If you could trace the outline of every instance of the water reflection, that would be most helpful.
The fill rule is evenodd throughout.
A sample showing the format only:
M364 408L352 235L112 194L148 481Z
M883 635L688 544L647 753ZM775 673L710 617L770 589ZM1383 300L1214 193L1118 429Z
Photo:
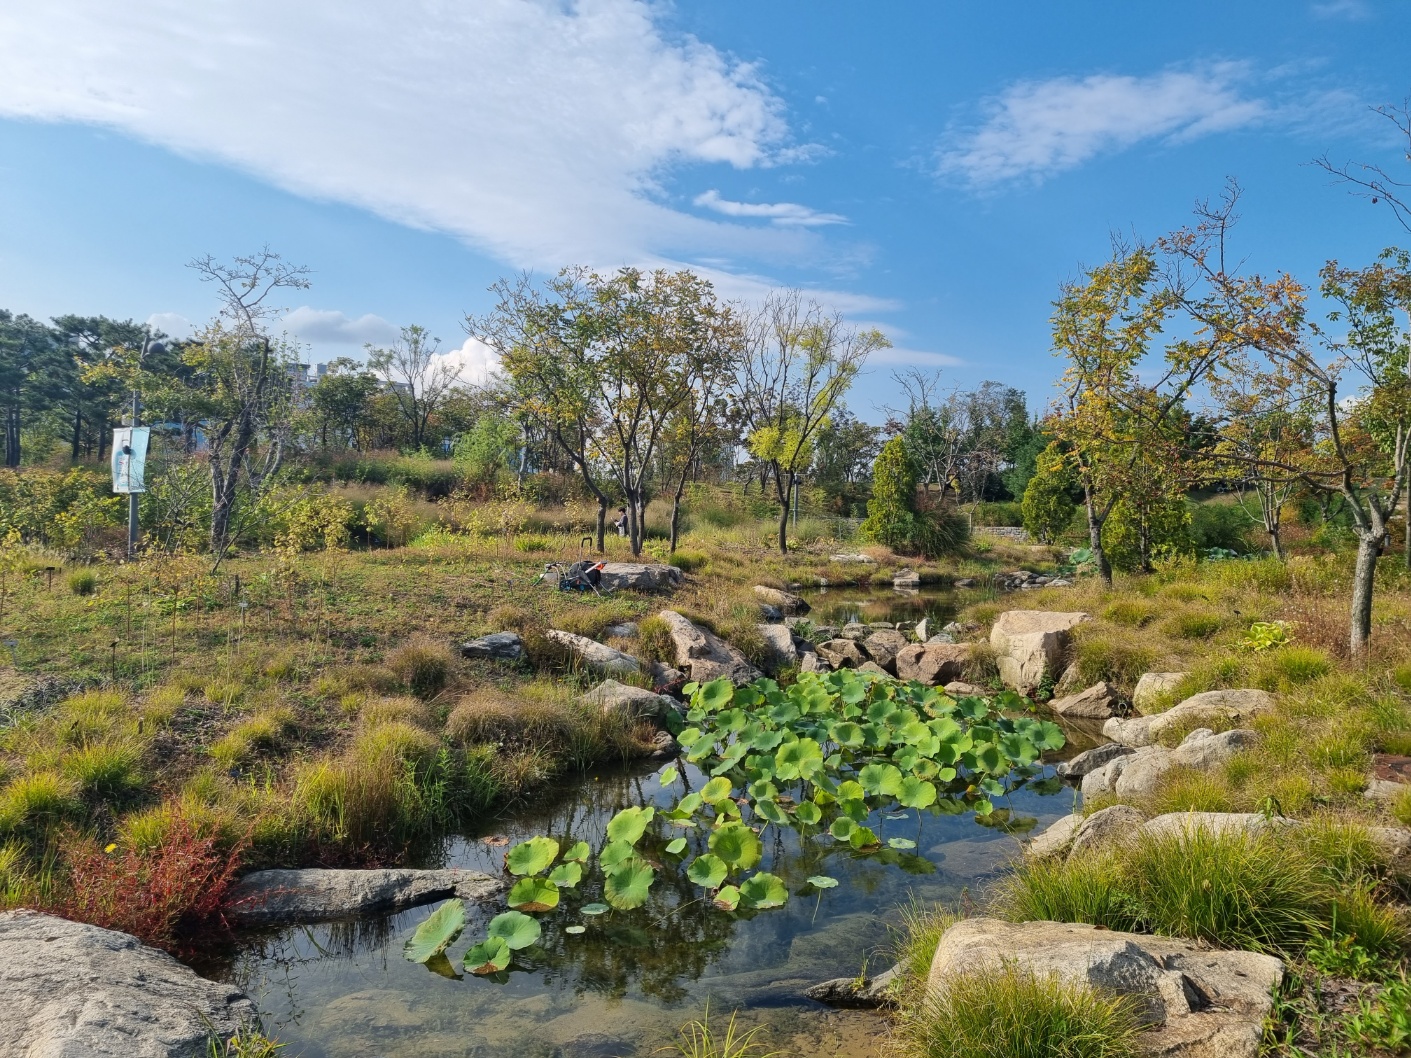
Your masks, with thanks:
M871 623L915 623L926 617L936 631L955 618L959 610L973 600L963 598L953 590L929 586L919 589L868 588L848 587L809 590L801 593L810 603L811 609L808 616L814 624L840 627L850 622Z
M601 898L599 873L542 919L544 936L499 981L460 975L460 958L499 907L472 909L464 936L451 948L449 964L428 969L403 960L401 944L432 907L362 921L278 930L248 938L221 970L256 999L269 1027L307 1058L521 1056L646 1054L669 1039L683 1020L698 1015L708 997L714 1010L744 1009L747 1022L766 1024L773 1044L805 1054L874 1054L882 1022L865 1012L828 1012L799 996L801 989L821 979L856 973L867 959L879 969L895 909L910 898L953 901L982 885L1017 846L1014 832L1046 824L1070 809L1072 792L1051 780L1051 761L980 826L972 814L895 813L873 825L884 842L894 836L916 842L915 851L886 848L866 856L823 835L768 828L762 868L783 877L793 898L778 911L724 913L705 900L664 845L677 832L701 841L704 834L664 830L642 845L659 870L648 904L634 911L585 918L577 909ZM506 848L483 840L549 834L564 843L582 838L597 846L613 813L628 805L672 802L651 768L590 774L536 804L447 842L427 863L499 871ZM839 887L818 893L804 881L817 873L839 878ZM566 934L568 925L584 925L583 934Z

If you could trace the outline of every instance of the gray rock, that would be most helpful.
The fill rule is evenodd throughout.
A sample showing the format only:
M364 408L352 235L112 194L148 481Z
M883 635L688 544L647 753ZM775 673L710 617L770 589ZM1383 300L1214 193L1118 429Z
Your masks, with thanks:
M521 638L517 633L510 631L502 631L471 640L462 644L460 650L462 657L515 662L522 660L527 656Z
M919 588L921 585L921 578L917 573L909 569L905 569L897 572L893 577L893 586L900 588Z
M665 609L659 615L668 625L675 646L677 667L686 670L693 681L704 682L724 677L739 685L762 677L762 673L749 662L738 649L704 628L699 627L677 612Z
M1257 733L1248 729L1235 729L1216 734L1210 732L1206 729L1198 729L1187 736L1180 746L1171 752L1171 758L1178 765L1208 771L1225 764L1239 753L1254 746L1259 740ZM1201 730L1205 730L1204 737L1195 737Z
M962 578L954 581L954 587L960 589L965 589L974 587L977 583L974 578Z
M653 661L648 665L647 673L654 687L665 687L678 682L687 680L686 674L680 670L662 663Z
M916 640L923 643L927 641L930 635L928 618L923 618L914 626L914 632Z
M1084 820L1083 815L1074 813L1061 818L1025 844L1024 851L1027 856L1034 859L1044 859L1064 855L1071 844L1075 833Z
M635 638L638 634L638 625L634 622L626 622L608 625L602 633L605 637L622 638Z
M994 973L1009 965L1041 977L1054 975L1064 982L1106 992L1133 996L1141 1005L1141 1022L1148 1027L1139 1046L1144 1053L1181 1058L1257 1058L1265 1019L1272 1009L1272 995L1284 977L1284 964L1273 956L1241 951L1210 951L1186 940L1097 929L1090 925L1047 922L1010 923L986 918L959 921L943 935L932 962L926 990L932 998L943 994L953 976Z
M899 679L910 681L915 680L931 686L942 686L958 679L963 674L971 652L970 644L928 644L909 644L898 650L895 659L896 673Z
M836 978L805 989L803 993L805 997L834 1007L871 1009L895 1006L896 1000L890 989L898 977L898 967L894 967L872 978Z
M1106 743L1080 753L1068 761L1057 764L1055 770L1060 777L1071 779L1079 779L1091 772L1108 764L1111 760L1134 753L1135 749L1115 743Z
M1368 799L1389 801L1394 800L1407 790L1411 788L1408 784L1371 777L1363 793L1364 797Z
M1123 701L1119 693L1107 682L1103 681L1079 693L1052 700L1048 707L1056 714L1062 717L1097 719L1107 719L1122 711Z
M605 590L627 589L646 592L670 590L680 585L685 577L682 570L677 567L663 564L617 563L605 563L601 573L600 589Z
M208 1054L208 1042L213 1036L223 1041L244 1027L258 1023L255 1005L233 986L205 980L167 954L147 946L127 934L27 910L0 912L0 992L3 996L0 1039L0 1058L192 1058Z
M1138 751L1134 750L1129 754L1112 756L1105 764L1092 768L1081 780L1081 793L1085 803L1098 796L1113 792L1122 772L1130 761L1135 757Z
M952 634L945 632L938 632L923 641L928 644L953 644L957 641Z
M779 608L784 614L792 616L807 614L811 608L810 604L803 598L793 593L762 585L755 585L752 590L764 603Z
M1048 582L1048 586L1053 587L1063 587L1072 586L1073 581L1067 578L1055 578Z
M800 672L824 673L832 671L830 663L815 651L802 654L800 662Z
M1231 721L1241 723L1272 710L1277 701L1274 695L1258 689L1235 689L1206 692L1192 696L1171 709L1153 716L1139 716L1124 720L1115 718L1104 723L1103 734L1114 741L1133 746L1148 746L1156 743L1167 729L1192 722L1218 721L1223 724Z
M638 659L584 636L557 629L550 629L545 634L546 638L568 650L587 668L606 674L617 674L636 673L641 671L641 664Z
M847 668L856 668L869 660L862 650L857 641L849 638L839 638L816 644L817 655L827 662L832 669Z
M874 632L861 642L865 651L878 665L894 674L896 654L899 650L909 645L910 641L904 633L894 630L880 630Z
M849 564L847 563L870 564L875 564L877 561L864 554L857 553L831 554L828 560L835 563Z
M1197 728L1187 733L1180 744L1182 746L1213 736L1215 733L1211 728Z
M965 627L956 621L951 621L941 627L941 632L954 636L962 634L966 631Z
M1142 798L1155 793L1167 772L1176 766L1172 751L1159 747L1145 747L1124 761L1124 765L1115 779L1112 789L1120 797Z
M662 721L666 716L668 710L675 707L675 701L664 695L609 679L604 681L584 694L579 700L586 705L597 707L602 713L625 716L637 720Z
M1069 643L1069 631L1079 623L1089 619L1089 615L1082 612L1057 612L1030 610L1015 610L1001 613L992 627L990 641L996 657L1001 679L1007 687L1025 695L1032 695L1042 683L1046 674L1060 671Z
M866 624L855 622L850 622L842 627L838 634L838 638L852 639L860 642L869 636L873 630Z
M1368 826L1367 833L1386 855L1391 866L1400 873L1405 873L1408 860L1411 860L1411 829L1399 827Z
M1054 696L1060 697L1072 694L1082 689L1083 682L1079 666L1075 663L1066 667L1054 686Z
M889 672L875 661L869 660L856 667L856 671L861 672L868 672L883 676L889 679L895 678L893 674Z
M794 643L794 638L788 629L781 624L759 624L757 627L765 643L766 651L764 666L766 672L773 675L784 669L796 666L798 662L798 653Z
M761 619L768 623L783 623L786 619L783 611L778 607L765 603L761 603L759 607Z
M232 891L225 913L230 921L243 925L329 921L400 910L455 896L475 902L494 898L504 886L500 880L476 871L457 869L435 870L397 869L347 870L331 869L276 870L255 871L242 877Z
M1259 813L1223 813L1190 811L1170 813L1155 817L1141 826L1141 833L1146 836L1160 838L1183 836L1187 837L1199 832L1214 836L1239 835L1254 836L1267 829L1301 825L1295 821L1277 817L1269 817Z
M1147 817L1135 808L1124 805L1115 805L1096 812L1089 816L1076 828L1069 853L1070 858L1080 855L1100 847L1133 839Z
M1143 674L1139 679L1133 692L1132 701L1134 711L1139 714L1149 714L1161 698L1175 689L1187 673L1181 672L1154 672Z

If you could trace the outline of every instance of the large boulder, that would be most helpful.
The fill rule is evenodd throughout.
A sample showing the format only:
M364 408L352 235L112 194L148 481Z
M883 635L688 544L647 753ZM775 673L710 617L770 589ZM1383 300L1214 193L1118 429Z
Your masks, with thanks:
M646 592L670 590L680 585L684 579L681 568L664 564L618 563L604 563L601 573L600 589L605 590L628 589Z
M921 579L919 574L912 570L908 569L904 569L893 574L893 586L897 588L903 588L912 589L921 587Z
M1061 674L1063 660L1069 644L1069 633L1077 624L1089 619L1089 615L1082 612L1057 612L1026 610L1015 610L1001 613L992 627L990 641L996 657L1001 679L1006 686L1022 694L1031 695L1039 688L1047 674L1056 679Z
M1032 859L1045 859L1058 856L1067 852L1075 833L1084 820L1084 816L1075 813L1062 817L1026 843L1024 847L1025 854Z
M1255 732L1245 729L1237 729L1217 734L1204 730L1193 731L1175 750L1157 746L1128 747L1125 754L1112 753L1107 763L1093 768L1082 778L1082 790L1085 800L1108 792L1123 797L1141 798L1155 793L1167 772L1178 766L1207 772L1225 764L1238 753L1254 745L1258 737Z
M501 661L516 662L524 659L526 655L521 638L517 633L510 631L502 631L477 638L463 643L459 649L463 657Z
M1211 951L1184 939L1126 933L1080 924L1041 922L1011 923L985 917L959 921L944 933L936 949L927 983L928 996L943 996L950 981L960 975L993 975L1008 966L1042 977L1054 976L1065 983L1133 997L1139 1005L1141 1022L1147 1027L1139 1047L1144 1053L1184 1058L1257 1058L1265 1019L1272 1009L1274 990L1283 982L1284 964L1276 957L1244 951Z
M1120 694L1104 680L1081 692L1052 700L1048 706L1057 716L1069 718L1107 719L1121 712L1123 707L1123 700Z
M1173 692L1187 673L1181 672L1148 672L1140 677L1133 692L1132 701L1134 713L1141 714L1153 712L1156 705L1168 694Z
M737 684L747 683L761 677L762 673L749 662L739 650L711 632L696 625L676 611L664 610L658 615L667 624L674 643L677 667L685 670L693 681L704 682L724 677Z
M636 658L584 636L557 629L550 629L545 634L546 638L564 648L586 667L603 674L623 674L640 672L642 668L640 661Z
M224 1041L244 1027L257 1024L256 1007L235 987L203 979L167 954L147 946L128 934L23 909L0 913L0 993L4 997L0 1019L0 1058L195 1058L208 1054L212 1037Z
M261 870L243 876L231 892L224 913L230 921L243 925L329 921L391 912L455 896L474 902L493 898L504 885L500 880L476 871L460 869L327 869Z
M862 641L862 647L872 660L885 669L894 673L897 652L911 643L905 633L892 629L875 631Z
M1145 815L1136 809L1126 805L1114 805L1096 812L1089 816L1075 829L1069 853L1070 857L1077 856L1096 848L1131 840L1145 821Z
M642 688L623 684L609 678L585 693L580 700L583 704L598 708L603 714L622 716L634 720L662 721L676 704L673 698Z
M763 585L755 585L752 590L757 597L761 599L763 603L777 607L784 615L794 616L808 613L811 608L810 604L800 596L786 591Z
M858 667L870 660L855 640L848 638L837 638L816 645L816 653L833 669Z
M931 686L942 686L958 679L963 675L971 653L971 646L967 644L908 644L898 650L895 657L896 673L899 679L908 681L915 680Z
M799 659L793 636L789 629L781 624L762 623L756 626L765 644L764 669L771 675L776 674L784 669L796 666Z
M1068 761L1057 763L1055 770L1058 776L1067 779L1080 779L1091 772L1103 767L1118 757L1129 755L1137 751L1133 748L1115 743L1105 743L1091 749L1081 752Z
M1156 744L1167 729L1196 723L1214 722L1226 727L1231 723L1242 724L1273 709L1276 703L1275 696L1266 691L1254 689L1233 689L1206 692L1192 696L1171 709L1153 716L1141 716L1124 719L1113 718L1104 724L1103 734L1114 741L1137 747Z

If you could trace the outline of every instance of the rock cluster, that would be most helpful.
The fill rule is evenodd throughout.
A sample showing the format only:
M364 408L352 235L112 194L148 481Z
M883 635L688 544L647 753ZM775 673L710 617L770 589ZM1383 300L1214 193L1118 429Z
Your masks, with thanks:
M1179 766L1207 772L1227 762L1242 750L1252 747L1258 740L1256 733L1247 729L1236 729L1216 734L1207 729L1198 729L1189 733L1179 746L1173 749L1148 745L1136 748L1131 753L1115 755L1105 764L1086 773L1082 778L1082 792L1085 800L1107 793L1114 793L1120 797L1142 797L1155 793L1166 773Z
M1192 696L1167 711L1151 716L1139 716L1124 720L1115 718L1104 723L1103 734L1114 741L1131 746L1150 746L1157 742L1165 731L1197 723L1224 726L1246 723L1256 717L1273 709L1277 699L1268 692L1255 689L1232 689L1206 692Z

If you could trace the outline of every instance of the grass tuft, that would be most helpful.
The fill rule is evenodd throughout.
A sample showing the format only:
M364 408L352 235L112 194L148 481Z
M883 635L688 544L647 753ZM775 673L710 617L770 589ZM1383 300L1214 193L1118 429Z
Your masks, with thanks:
M433 698L445 687L449 679L454 661L449 649L444 645L427 641L415 641L397 648L387 656L387 667L417 696L424 699Z
M67 584L72 594L80 596L88 596L94 594L98 585L98 577L94 570L85 568L72 572L67 579Z

